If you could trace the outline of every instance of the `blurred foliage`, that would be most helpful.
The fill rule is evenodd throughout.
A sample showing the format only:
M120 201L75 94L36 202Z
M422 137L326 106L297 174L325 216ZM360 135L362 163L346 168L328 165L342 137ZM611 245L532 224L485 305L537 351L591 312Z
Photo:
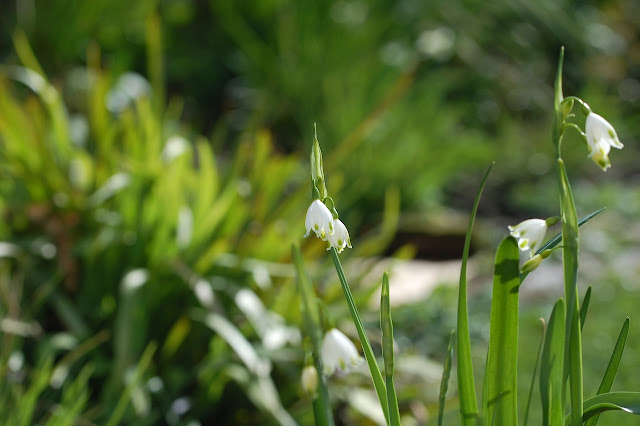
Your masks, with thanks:
M637 3L627 0L574 2L497 2L489 6L479 2L349 1L298 2L289 0L236 2L229 0L144 0L131 7L127 1L55 2L16 0L3 6L5 56L11 61L9 36L16 23L26 31L46 70L63 77L71 64L83 64L88 46L95 41L101 46L105 63L116 75L131 70L147 73L151 57L145 48L151 20L161 22L166 82L170 93L179 93L185 100L184 116L198 127L213 128L222 116L230 118L231 136L216 141L227 148L237 140L232 134L262 126L272 130L278 150L301 151L311 136L311 123L318 122L322 144L332 155L326 161L335 191L339 189L352 226L375 223L384 187L391 182L400 187L404 208L437 207L444 203L472 198L464 182L495 159L503 175L494 193L518 193L515 181L526 170L539 177L551 168L550 150L538 145L548 126L554 65L561 44L567 48L567 89L589 100L595 110L611 118L627 147L635 151L633 136L640 130L637 111L640 94L640 51L634 43L638 40ZM632 164L624 158L618 160L618 173L624 174ZM580 141L574 140L576 159L586 155ZM510 212L528 207L504 206L496 196L499 207ZM592 172L582 161L579 167L583 174Z
M272 358L285 356L287 343L299 344L299 331L286 325L283 317L264 308L280 297L290 300L293 291L274 288L273 278L289 276L289 242L299 238L307 191L296 191L299 164L296 157L274 153L270 132L265 130L244 134L232 159L219 165L207 140L196 136L183 135L171 112L153 113L153 93L142 91L136 99L130 86L146 82L131 75L109 88L107 76L95 60L89 68L77 69L71 95L83 97L87 109L70 115L59 92L46 78L18 33L17 51L29 67L3 66L0 84L0 186L3 215L1 231L7 256L21 281L7 278L2 295L3 365L16 353L32 355L28 336L47 340L66 339L65 349L77 352L64 368L81 375L71 386L86 386L87 373L76 372L83 365L93 365L93 398L98 404L85 420L114 425L145 417L150 425L167 415L171 424L191 418L207 419L220 415L204 401L217 401L226 381L234 380L265 413L291 420L281 404L271 378ZM35 398L52 379L42 366L26 394ZM275 389L266 402L251 388L260 385ZM163 412L155 402L179 401ZM216 333L207 352L208 326ZM190 395L192 388L199 388L197 405ZM31 323L38 324L34 332L20 331ZM96 341L91 350L78 348ZM240 314L240 324L229 322ZM214 379L205 373L214 368Z

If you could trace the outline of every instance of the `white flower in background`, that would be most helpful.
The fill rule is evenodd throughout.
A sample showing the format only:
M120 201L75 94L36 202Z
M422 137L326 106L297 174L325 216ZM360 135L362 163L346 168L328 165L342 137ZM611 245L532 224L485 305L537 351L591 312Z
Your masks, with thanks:
M350 339L337 329L333 328L325 334L322 345L321 354L323 365L323 374L329 376L333 374L337 371L348 372L350 368L359 365L363 359Z
M334 233L328 235L329 248L327 250L334 246L340 254L344 249L346 247L352 248L348 231L345 225L339 219L335 219L333 222Z
M589 113L586 119L585 130L585 134L590 153L589 157L605 171L611 166L608 156L611 147L619 149L623 148L623 144L619 140L615 131L612 125L602 117L594 113Z
M305 226L307 231L304 237L309 236L312 230L317 236L323 240L327 241L327 234L334 234L333 217L330 211L322 201L318 200L314 200L308 209L305 221Z
M318 385L318 374L316 368L312 365L306 365L302 371L301 376L301 381L303 390L309 395L313 396L316 394Z
M545 236L548 226L546 221L542 219L528 219L515 226L508 226L511 235L518 240L518 245L521 251L531 250L531 255L539 248Z

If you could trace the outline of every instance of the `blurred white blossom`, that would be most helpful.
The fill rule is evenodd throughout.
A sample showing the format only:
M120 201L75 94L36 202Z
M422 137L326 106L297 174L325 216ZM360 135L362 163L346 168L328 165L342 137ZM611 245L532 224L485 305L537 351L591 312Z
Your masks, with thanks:
M323 374L327 375L331 375L338 371L346 373L353 367L359 365L363 359L350 339L337 329L333 328L325 334L322 345L321 354L323 365Z

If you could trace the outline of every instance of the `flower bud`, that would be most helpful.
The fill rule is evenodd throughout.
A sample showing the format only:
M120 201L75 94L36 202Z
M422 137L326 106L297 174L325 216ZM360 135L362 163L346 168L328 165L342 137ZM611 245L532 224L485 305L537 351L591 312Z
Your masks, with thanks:
M306 365L302 371L301 376L301 382L303 390L311 397L314 398L317 392L318 382L318 374L316 368L312 365Z
M521 273L526 274L531 272L537 268L542 262L542 260L546 259L553 251L552 249L546 249L540 253L533 256L524 263L521 269Z

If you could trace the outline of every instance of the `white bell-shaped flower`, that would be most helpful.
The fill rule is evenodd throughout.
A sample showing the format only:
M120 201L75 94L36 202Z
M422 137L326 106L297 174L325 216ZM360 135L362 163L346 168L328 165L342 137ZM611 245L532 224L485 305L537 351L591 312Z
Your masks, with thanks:
M608 156L611 147L619 149L623 148L623 144L619 140L614 128L611 124L602 117L592 112L587 115L585 127L585 136L590 150L589 157L605 171L611 166Z
M334 234L334 222L333 217L330 211L322 201L318 200L314 200L308 209L305 221L306 233L304 237L309 236L312 230L317 236L323 240L327 241L327 234Z
M337 371L345 373L349 371L352 367L359 365L363 360L356 348L349 338L337 329L333 328L326 333L323 339L321 352L321 356L323 364L323 374L328 376L333 374Z
M531 250L532 255L541 245L544 239L548 226L546 221L542 219L528 219L515 226L508 226L511 235L518 240L518 245L521 251Z
M346 247L352 248L348 231L345 225L339 219L335 219L333 222L334 233L328 235L327 239L329 243L329 246L328 250L334 246L337 250L340 254L344 249Z

